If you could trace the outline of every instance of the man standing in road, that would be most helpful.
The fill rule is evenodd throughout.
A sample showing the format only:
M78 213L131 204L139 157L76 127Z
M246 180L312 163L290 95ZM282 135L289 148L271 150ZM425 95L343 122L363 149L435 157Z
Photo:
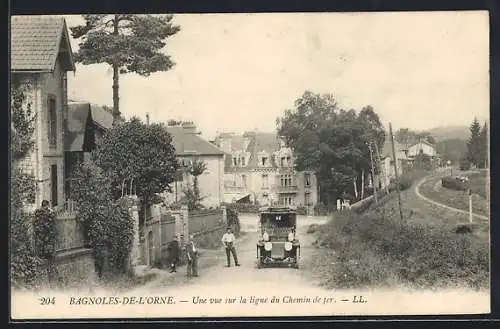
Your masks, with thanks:
M198 252L194 244L194 236L190 234L189 239L189 240L186 246L186 252L188 261L187 268L187 277L198 277Z
M225 248L227 259L227 263L226 267L230 267L231 265L230 256L231 252L234 258L235 266L240 266L237 256L234 244L235 244L235 237L233 233L232 232L231 227L228 227L226 232L223 236L222 238L222 242Z
M178 263L180 256L180 235L176 233L175 239L169 244L168 249L170 272L176 272L176 267Z

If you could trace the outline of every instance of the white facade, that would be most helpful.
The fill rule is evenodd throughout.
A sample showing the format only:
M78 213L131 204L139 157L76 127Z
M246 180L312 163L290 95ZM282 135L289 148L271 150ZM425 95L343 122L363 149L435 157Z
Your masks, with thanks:
M198 184L200 191L200 196L203 198L201 202L205 207L218 207L222 201L223 203L224 191L224 185L223 181L224 171L224 160L223 156L213 155L204 155L194 157L184 156L178 157L180 162L197 160L205 163L207 168L202 175L198 176ZM182 176L182 181L178 181L171 184L173 192L166 195L168 203L173 203L181 200L184 195L183 190L193 184L193 177L185 173Z
M422 141L422 142L417 143L412 146L408 148L408 156L410 157L414 157L420 154L421 153L426 155L432 157L436 156L436 150L434 146L426 142Z

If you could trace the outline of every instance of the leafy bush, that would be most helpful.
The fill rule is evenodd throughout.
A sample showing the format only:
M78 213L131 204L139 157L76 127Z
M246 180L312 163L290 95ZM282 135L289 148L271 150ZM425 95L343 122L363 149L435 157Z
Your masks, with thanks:
M85 163L75 175L75 186L73 196L78 206L77 219L83 222L86 240L93 250L97 269L100 276L105 275L108 271L113 274L126 272L127 262L133 243L133 220L128 212L128 206L124 200L116 201L112 199L110 178L98 167L92 163Z
M328 207L322 203L319 203L315 204L313 209L314 211L314 215L317 216L324 216L328 215L329 211L328 212Z
M459 167L461 171L470 170L471 168L471 162L467 159L463 158L465 159L460 159L459 163Z
M16 212L11 217L10 230L11 228L10 240L11 260L10 258L11 274L11 284L16 288L23 288L21 287L33 288L39 286L42 282L45 273L43 267L43 260L39 257L37 255L31 243L29 232L30 230L29 226L32 221L32 217L28 214L21 212Z
M231 207L235 210L240 213L258 213L259 211L260 206L255 204L245 203L230 203L226 205L231 205Z
M400 191L403 191L409 189L418 179L422 178L428 174L428 172L424 170L418 170L413 170L405 171L399 178L399 187ZM393 191L396 190L396 184L393 180L389 185L389 191Z
M459 179L456 177L451 176L447 176L442 178L441 182L443 187L456 190L463 191L464 191L468 189L468 183Z
M38 256L44 259L50 259L54 256L56 249L57 237L56 218L55 214L52 210L45 208L40 208L35 211L33 224L35 245L35 250Z
M227 225L233 228L233 233L234 231L235 235L239 235L240 231L240 224L238 212L235 206L236 204L232 203L234 204L224 204L222 205L226 206L227 215Z

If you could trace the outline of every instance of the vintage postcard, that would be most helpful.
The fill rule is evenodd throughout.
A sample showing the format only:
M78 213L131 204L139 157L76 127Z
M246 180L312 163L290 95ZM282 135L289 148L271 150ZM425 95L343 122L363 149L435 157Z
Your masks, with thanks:
M10 244L11 315L13 320L40 319L187 318L268 316L419 315L486 314L490 312L489 81L489 20L487 11L441 12L185 14L155 15L111 14L11 17L11 146L12 150Z

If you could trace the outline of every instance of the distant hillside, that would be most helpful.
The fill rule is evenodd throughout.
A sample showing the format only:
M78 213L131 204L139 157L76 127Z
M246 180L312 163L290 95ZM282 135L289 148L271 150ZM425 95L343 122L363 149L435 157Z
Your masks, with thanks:
M447 127L437 127L424 131L429 133L433 136L436 141L440 141L450 139L459 139L465 141L469 140L470 132L468 126L451 126Z

